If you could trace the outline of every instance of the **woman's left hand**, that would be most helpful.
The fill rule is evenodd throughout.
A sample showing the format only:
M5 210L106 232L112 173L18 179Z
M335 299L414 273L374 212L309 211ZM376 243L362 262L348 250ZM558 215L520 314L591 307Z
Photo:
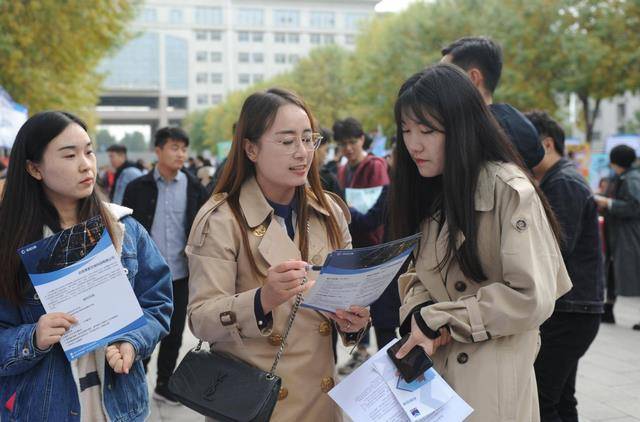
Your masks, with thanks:
M367 327L367 326L370 321L370 313L369 308L357 306L352 306L347 310L336 310L336 314L328 314L331 319L336 322L340 330L345 333L352 333L357 332Z
M133 364L136 355L133 346L127 342L118 342L108 346L106 350L106 358L111 368L118 374L128 374L130 369Z
M443 327L439 329L440 336L434 339L428 338L420 329L415 321L415 317L411 316L411 332L409 338L396 354L397 359L401 359L416 346L420 346L428 356L433 356L439 347L444 346L451 342L452 338L447 328Z

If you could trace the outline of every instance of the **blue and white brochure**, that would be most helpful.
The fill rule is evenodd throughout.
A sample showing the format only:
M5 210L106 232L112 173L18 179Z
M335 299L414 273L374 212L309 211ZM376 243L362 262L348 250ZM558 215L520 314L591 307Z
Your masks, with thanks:
M126 273L100 216L91 219L39 241L22 247L18 251L35 289L47 313L64 312L73 315L78 321L62 337L60 342L69 362L100 347L104 347L125 333L143 326L146 321Z
M305 295L302 306L318 310L335 313L337 309L348 309L351 305L362 306L369 306L380 297L389 284L393 281L404 264L418 245L421 235L417 234L412 236L375 246L355 249L336 250L328 255L314 286Z

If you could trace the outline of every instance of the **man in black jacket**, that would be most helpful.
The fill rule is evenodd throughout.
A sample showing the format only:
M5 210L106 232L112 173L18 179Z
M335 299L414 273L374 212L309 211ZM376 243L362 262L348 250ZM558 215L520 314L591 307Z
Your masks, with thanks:
M178 404L167 388L168 381L175 368L185 325L188 296L188 264L184 250L193 221L199 209L206 200L206 192L199 180L183 169L189 143L188 135L178 127L167 127L158 130L155 135L155 150L158 160L156 167L149 173L129 183L124 194L123 205L133 209L133 215L148 231L169 265L172 274L174 307L169 334L161 341L158 357L157 382L153 398L171 404Z
M535 128L519 111L509 104L493 104L493 94L498 85L501 76L502 66L502 52L500 46L491 39L484 37L464 37L452 43L441 51L442 55L442 62L455 64L466 72L482 96L494 116L520 154L526 166L530 169L537 165L542 159L544 155L544 150L538 139L538 135Z
M541 162L533 168L533 172L558 219L564 236L560 243L563 259L573 284L572 290L557 300L553 314L540 328L541 336L541 348L535 363L536 376L538 387L541 421L578 421L575 385L578 362L587 350L597 334L603 309L604 291L604 263L599 231L597 205L589 185L578 172L573 163L564 158L564 130L544 112L536 111L525 114L538 130L546 154Z

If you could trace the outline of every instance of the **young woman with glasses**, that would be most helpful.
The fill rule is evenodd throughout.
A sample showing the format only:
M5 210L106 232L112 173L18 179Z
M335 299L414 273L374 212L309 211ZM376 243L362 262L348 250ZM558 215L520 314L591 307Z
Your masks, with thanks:
M242 107L228 160L214 195L203 207L196 218L187 246L190 272L190 297L188 311L190 327L197 337L209 343L214 350L226 352L263 370L269 371L282 341L282 336L297 294L311 288L313 281L305 283L307 263L321 265L331 250L351 247L348 225L349 213L347 207L336 195L323 192L314 153L321 140L310 112L301 99L292 92L277 89L250 95ZM369 313L367 308L354 307L330 315L304 308L299 309L276 373L283 380L280 395L272 419L279 421L341 421L341 413L327 393L334 385L333 333L341 334L345 342L353 342L360 331L368 327Z

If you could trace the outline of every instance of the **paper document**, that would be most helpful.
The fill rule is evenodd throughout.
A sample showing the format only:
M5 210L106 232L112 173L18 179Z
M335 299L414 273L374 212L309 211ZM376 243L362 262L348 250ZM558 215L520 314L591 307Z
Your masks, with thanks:
M405 383L396 375L395 366L387 354L387 349L397 342L397 340L388 344L330 391L329 395L354 422L461 422L471 414L473 409L457 395L432 367L426 372L424 378L409 385Z
M368 306L380 297L419 243L420 233L412 236L372 247L344 250L336 250L328 255L314 286L306 293L302 306L324 311L334 312L338 309L348 309L351 305Z
M76 317L79 322L63 335L60 342L67 357L71 361L99 347L104 346L124 333L143 326L146 322L141 308L110 238L100 215L40 241L21 247L18 252L40 299L47 313L60 312L68 313Z
M379 187L365 188L345 188L345 199L348 205L354 208L360 213L365 214L374 206L381 193L384 186L377 186Z

